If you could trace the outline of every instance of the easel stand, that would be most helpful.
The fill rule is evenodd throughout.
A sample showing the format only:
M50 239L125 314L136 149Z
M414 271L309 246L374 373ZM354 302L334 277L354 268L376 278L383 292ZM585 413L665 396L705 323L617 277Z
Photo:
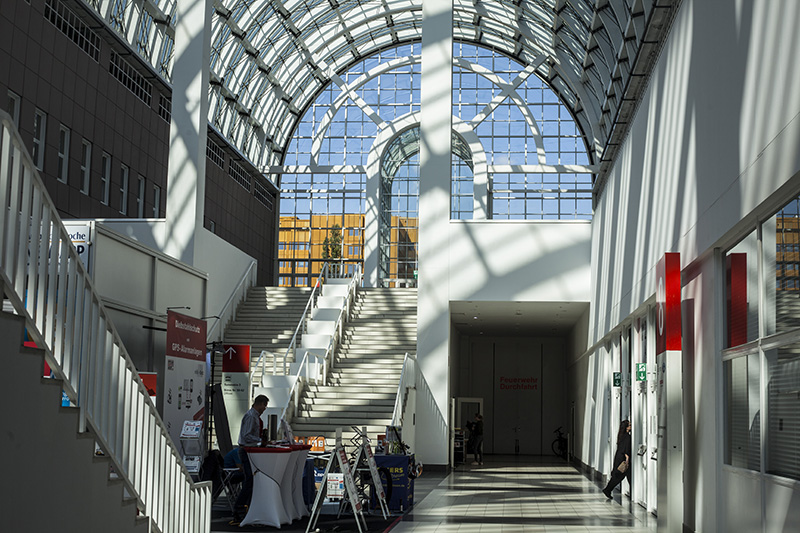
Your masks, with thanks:
M332 465L337 462L340 470L343 474L344 479L345 497L342 502L348 501L352 507L355 519L358 527L358 531L362 533L367 529L362 507L358 497L358 494L348 458L342 442L342 430L338 427L337 432L335 449L330 456L324 472L322 482L316 496L307 528L305 533L308 533L315 528L319 517L327 489L328 478Z
M383 487L371 447L369 439L366 433L366 426L360 430L353 426L357 436L354 440L359 441L354 467L357 472L368 468L371 476L372 482L381 510L384 519L387 521L390 515Z

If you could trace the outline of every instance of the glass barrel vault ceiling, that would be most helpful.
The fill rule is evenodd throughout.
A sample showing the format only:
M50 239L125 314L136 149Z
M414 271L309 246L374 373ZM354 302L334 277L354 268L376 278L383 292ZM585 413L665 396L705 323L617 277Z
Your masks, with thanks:
M421 40L422 0L213 0L210 104L209 121L260 168L281 165L293 131L304 112L324 86L343 83L339 76L351 65L383 49ZM599 182L626 132L626 127L680 0L454 0L453 33L457 41L482 45L507 56L533 71L552 88L575 119L590 151L591 163L599 165ZM86 0L166 81L170 79L176 0Z

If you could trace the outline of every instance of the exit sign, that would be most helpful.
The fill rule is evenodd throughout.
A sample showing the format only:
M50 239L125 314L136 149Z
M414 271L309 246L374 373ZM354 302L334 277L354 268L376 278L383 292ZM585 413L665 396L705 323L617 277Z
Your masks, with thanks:
M616 387L621 387L621 372L614 372L613 375L613 386Z
M647 380L646 375L646 363L637 363L636 366L636 380L639 381L645 381Z

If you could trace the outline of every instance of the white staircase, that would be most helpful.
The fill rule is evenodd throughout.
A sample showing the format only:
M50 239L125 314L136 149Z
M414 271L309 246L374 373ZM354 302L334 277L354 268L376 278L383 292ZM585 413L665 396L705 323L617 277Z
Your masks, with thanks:
M280 287L254 287L248 290L246 298L237 311L236 318L225 330L224 339L225 344L246 344L251 346L251 366L256 364L262 350L269 352L264 359L267 370L271 372L273 365L273 356L277 358L277 371L282 374L284 357L309 299L311 288ZM216 365L215 371L221 373L221 365ZM216 375L215 382L220 382L220 375Z
M24 319L7 313L0 313L0 354L6 375L11 376L0 389L0 402L5 406L3 428L0 432L0 445L5 461L3 476L6 489L0 502L0 531L41 531L86 532L91 531L148 532L148 519L137 516L136 499L124 497L122 480L110 478L110 461L108 457L95 455L95 441L91 433L78 433L79 413L77 408L61 407L62 380L43 378L44 352L40 349L23 347Z
M343 427L345 439L352 435L351 426L366 427L371 437L384 432L391 421L405 352L416 352L416 326L417 292L412 288L365 288L359 290L351 319L345 327L343 340L338 351L326 385L309 384L302 398L298 415L291 423L295 435L311 436L315 435L333 439L337 427Z
M211 482L193 482L148 394L54 206L10 116L0 110L0 284L4 309L13 309L14 314L0 313L1 356L6 378L0 397L3 407L3 428L0 432L0 451L5 460L4 487L0 497L0 531L144 531L156 533L206 533L210 532ZM38 348L22 348L23 328ZM42 379L45 359L58 379ZM62 391L77 408L61 408ZM103 451L103 460L94 456L95 445ZM114 481L110 481L110 469L113 465Z

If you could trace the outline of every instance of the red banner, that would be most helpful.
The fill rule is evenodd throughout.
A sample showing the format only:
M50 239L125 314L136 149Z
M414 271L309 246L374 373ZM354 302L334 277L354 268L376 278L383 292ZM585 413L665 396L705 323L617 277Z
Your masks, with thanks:
M656 292L657 306L656 335L656 354L660 354L666 351L681 350L681 280L680 253L666 253L658 263L656 268L657 278L657 288Z
M727 325L727 347L734 347L748 342L747 325L747 255L743 253L732 253L726 257L726 275Z
M222 372L229 373L240 372L249 373L250 369L251 345L234 345L224 344L223 351Z
M167 315L167 330L166 355L169 356L202 361L206 361L206 321L169 311Z

